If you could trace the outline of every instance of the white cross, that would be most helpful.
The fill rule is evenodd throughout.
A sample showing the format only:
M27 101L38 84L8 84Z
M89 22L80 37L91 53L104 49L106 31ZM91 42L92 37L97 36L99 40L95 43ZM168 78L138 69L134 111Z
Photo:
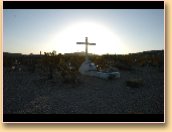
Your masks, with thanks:
M85 48L85 57L87 61L88 58L88 45L96 45L96 43L89 43L88 41L88 37L85 37L85 42L77 42L77 44L85 44L86 45Z

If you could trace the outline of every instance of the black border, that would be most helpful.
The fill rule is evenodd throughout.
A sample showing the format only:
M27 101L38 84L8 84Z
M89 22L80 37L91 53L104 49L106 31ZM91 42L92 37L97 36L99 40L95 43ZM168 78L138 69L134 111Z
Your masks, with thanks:
M3 9L164 9L164 1L3 1Z
M164 1L3 1L3 9L164 9ZM3 114L3 122L65 122L95 122L146 122L164 122L164 114Z
M100 122L98 123L105 122L164 122L164 114L4 114L3 117L3 122L65 122L87 122Z

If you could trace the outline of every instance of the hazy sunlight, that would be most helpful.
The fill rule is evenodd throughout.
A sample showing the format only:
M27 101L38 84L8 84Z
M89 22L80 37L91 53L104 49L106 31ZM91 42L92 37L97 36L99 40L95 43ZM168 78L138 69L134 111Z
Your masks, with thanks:
M59 53L63 53L78 52L85 51L84 45L77 45L76 42L81 42L85 41L85 37L88 37L88 41L92 43L96 43L96 46L89 46L88 52L90 53L97 54L104 54L108 53L110 54L121 53L125 53L125 48L121 40L117 34L115 34L109 29L106 26L99 23L88 21L82 21L75 23L68 26L53 36L53 39L51 39L51 44L48 44L47 47L47 50L56 50L58 54ZM53 49L49 49L48 47L50 47Z

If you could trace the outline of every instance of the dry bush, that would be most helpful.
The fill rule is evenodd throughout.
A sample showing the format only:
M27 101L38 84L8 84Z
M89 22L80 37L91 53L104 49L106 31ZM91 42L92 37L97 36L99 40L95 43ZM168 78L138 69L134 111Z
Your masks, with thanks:
M141 79L130 79L126 81L126 85L133 88L137 88L143 86L143 80Z
M125 62L118 62L115 64L115 68L116 67L120 70L126 70L124 71L133 70L133 66L132 65Z

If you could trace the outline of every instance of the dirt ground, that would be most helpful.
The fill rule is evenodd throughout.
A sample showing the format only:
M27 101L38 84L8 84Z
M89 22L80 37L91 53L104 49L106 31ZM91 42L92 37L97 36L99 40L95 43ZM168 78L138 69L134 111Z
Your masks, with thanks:
M164 114L164 72L160 72L157 68L153 67L138 67L134 70L128 71L119 71L121 75L120 79L104 80L93 77L78 75L80 83L76 84L64 83L61 82L60 78L56 80L47 80L46 78L42 78L37 72L33 73L16 71L10 72L5 68L3 70L3 110L4 114L138 114ZM131 78L141 78L143 81L143 86L136 88L129 87L126 85L126 81Z

